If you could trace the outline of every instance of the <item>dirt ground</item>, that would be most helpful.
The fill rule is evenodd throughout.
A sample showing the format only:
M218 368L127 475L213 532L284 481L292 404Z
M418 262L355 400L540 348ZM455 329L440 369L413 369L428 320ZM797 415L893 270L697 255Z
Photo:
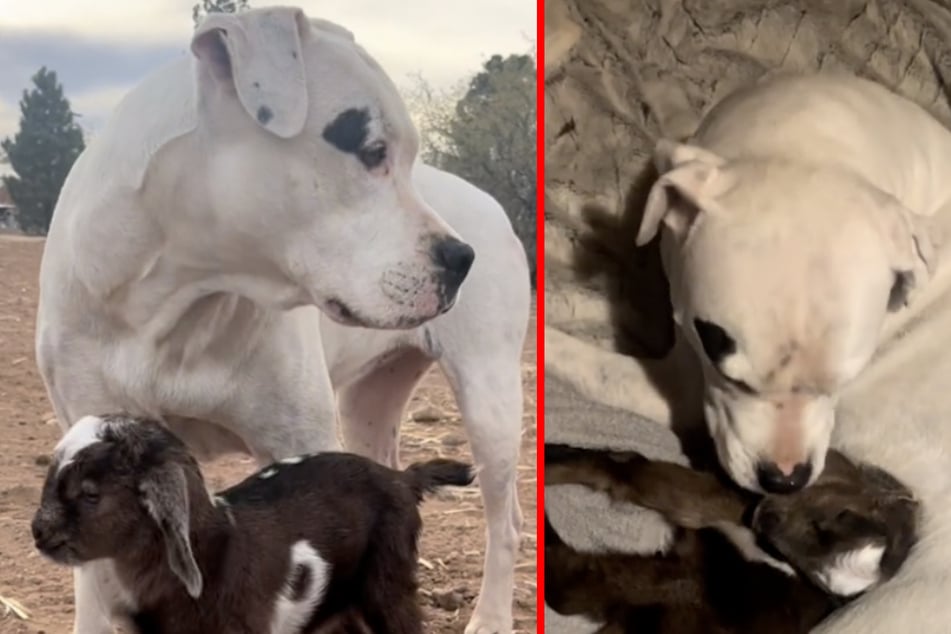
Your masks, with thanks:
M28 621L6 613L0 600L0 634L57 634L70 632L72 620L72 573L43 560L33 549L29 526L45 473L43 463L60 435L34 362L33 337L39 263L43 244L40 240L0 235L0 598L14 599L30 612ZM448 633L463 632L479 589L484 548L484 525L481 500L476 489L441 494L423 504L424 528L421 543L421 596L429 632ZM525 519L521 551L516 569L515 625L518 632L536 632L536 507L535 326L533 317L523 359L523 375L526 397L519 485L520 501ZM472 460L449 387L437 369L427 374L408 408L402 431L402 462L439 456ZM216 487L234 483L252 471L255 466L246 458L234 455L206 466L206 474ZM421 410L436 414L437 420L428 422L412 420Z

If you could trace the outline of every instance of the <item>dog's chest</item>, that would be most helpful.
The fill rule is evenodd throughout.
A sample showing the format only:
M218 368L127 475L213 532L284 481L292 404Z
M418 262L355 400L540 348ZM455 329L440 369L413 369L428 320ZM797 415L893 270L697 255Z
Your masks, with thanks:
M149 329L107 342L104 358L107 365L105 373L113 397L131 411L159 417L167 413L196 418L208 417L220 404L229 401L241 379L244 364L254 354L267 327L271 326L267 318L257 315L254 308L236 299L225 298L220 301L207 301L186 312L181 320L160 337Z
M321 316L320 323L323 354L334 389L339 389L355 382L366 376L395 358L408 348L414 348L427 352L426 345L425 327L406 331L388 331L346 327L335 323L325 316Z

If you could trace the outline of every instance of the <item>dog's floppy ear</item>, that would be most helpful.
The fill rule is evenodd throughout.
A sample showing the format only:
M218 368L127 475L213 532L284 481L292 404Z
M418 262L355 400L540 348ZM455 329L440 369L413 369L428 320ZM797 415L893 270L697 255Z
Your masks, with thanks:
M641 247L655 237L662 222L678 236L684 236L701 212L709 210L714 197L724 192L730 185L730 179L725 176L721 168L726 163L723 159L711 152L702 148L661 139L655 148L654 161L660 175L649 193L636 242Z
M174 463L167 463L151 470L139 484L139 490L144 504L149 514L158 526L164 538L167 560L172 571L184 584L190 596L197 599L202 593L203 579L192 551L189 534L189 506L186 476L181 466Z
M912 295L929 280L937 265L937 253L926 218L913 213L891 196L883 194L880 206L881 229L888 258L895 275L895 280L889 300L889 310L897 310L908 304Z
M280 7L240 14L210 13L195 30L190 49L208 73L209 79L235 91L244 109L258 124L279 137L288 138L295 136L303 130L308 110L308 97L301 39L309 32L310 25L301 9Z

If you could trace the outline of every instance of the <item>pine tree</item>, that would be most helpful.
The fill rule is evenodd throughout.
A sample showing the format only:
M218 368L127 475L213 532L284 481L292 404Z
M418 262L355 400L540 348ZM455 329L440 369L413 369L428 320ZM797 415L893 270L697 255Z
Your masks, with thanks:
M31 78L35 88L24 92L20 104L21 111L20 128L13 139L4 139L0 144L16 176L3 176L3 182L18 209L20 227L27 233L45 234L49 227L55 205L68 172L84 147L82 131L74 121L74 115L54 72L43 67Z
M536 238L536 92L535 61L532 55L512 54L504 57L497 54L484 63L483 69L470 80L467 91L456 103L454 115L448 123L446 134L450 148L439 157L438 165L483 189L496 198L506 211L527 252L534 281Z
M194 24L197 27L205 16L211 13L235 13L247 10L249 7L247 0L203 0L199 3L194 5L192 15Z
M420 158L426 162L460 176L491 194L504 208L526 250L534 284L537 222L536 209L536 104L535 55L527 54L494 55L484 63L482 69L465 83L449 89L436 89L418 74L404 95L421 135Z

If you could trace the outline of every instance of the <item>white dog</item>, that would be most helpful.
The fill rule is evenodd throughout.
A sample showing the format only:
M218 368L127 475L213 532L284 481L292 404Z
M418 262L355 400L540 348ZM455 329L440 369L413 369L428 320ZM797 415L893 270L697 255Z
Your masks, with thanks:
M459 179L417 163L418 136L392 82L344 29L286 7L230 15L212 14L196 31L189 56L152 75L123 100L105 129L76 162L59 199L43 257L36 356L58 419L65 429L84 415L122 411L161 418L203 456L243 449L263 463L300 453L339 448L338 416L347 448L396 467L401 413L417 381L435 360L442 366L456 396L479 470L488 528L482 588L467 633L511 632L514 564L522 521L515 486L522 411L520 356L531 304L526 256L504 212L492 198ZM75 632L87 634L109 633L111 607L128 600L105 561L77 572Z
M691 351L702 366L702 386L681 388L681 395L694 397L694 411L703 411L721 463L738 484L755 491L789 492L810 484L821 473L830 441L889 470L909 484L924 503L923 539L900 576L830 622L846 632L946 632L951 618L951 440L951 242L944 241L951 224L951 133L916 105L871 82L848 76L775 77L737 92L713 108L687 143L660 141L655 157L661 175L649 195L637 242L644 245L659 232L679 340L669 358L657 364L640 363L623 377L628 401L644 416L669 424L672 408L652 379L683 365L678 355Z

